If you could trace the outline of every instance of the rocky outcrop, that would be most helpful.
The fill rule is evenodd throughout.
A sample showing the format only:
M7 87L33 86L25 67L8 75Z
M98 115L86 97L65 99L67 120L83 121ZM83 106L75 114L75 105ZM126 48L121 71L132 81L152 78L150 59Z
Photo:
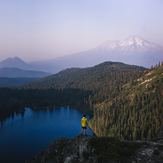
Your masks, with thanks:
M145 142L141 148L137 150L137 152L135 154L133 160L132 158L132 163L162 163L163 161L163 144L152 142Z
M27 163L79 163L77 162L81 163L86 161L86 159L88 163L90 162L90 163L94 162L92 153L91 149L88 144L90 139L88 136L79 136L73 139L61 139L57 141L53 144L49 146L49 148L45 151L41 153L35 157L31 161L27 161Z
M147 142L137 141L135 142L131 141L129 142L125 141L121 141L114 138L108 138L104 137L98 138L95 137L93 138L86 136L78 136L72 139L61 139L55 142L51 145L49 147L46 151L42 152L29 161L26 161L26 163L162 163L163 161L163 144L154 142Z

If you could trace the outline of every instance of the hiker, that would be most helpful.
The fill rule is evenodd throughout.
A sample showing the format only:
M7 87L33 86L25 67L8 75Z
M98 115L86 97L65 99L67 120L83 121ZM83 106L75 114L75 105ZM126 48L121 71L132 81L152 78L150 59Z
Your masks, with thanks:
M82 132L81 134L84 135L86 135L87 123L87 119L85 114L83 114L83 116L81 120Z

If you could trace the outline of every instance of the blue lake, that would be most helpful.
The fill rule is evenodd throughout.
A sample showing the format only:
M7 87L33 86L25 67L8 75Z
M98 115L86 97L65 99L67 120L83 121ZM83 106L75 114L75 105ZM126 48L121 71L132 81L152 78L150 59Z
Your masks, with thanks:
M47 146L55 140L64 137L68 137L70 138L79 135L81 131L80 121L82 116L82 113L74 109L66 108L61 108L45 111L34 111L29 108L26 108L24 114L15 115L7 119L1 124L0 129L0 163L4 163L11 162L21 163L25 160L31 159L35 155L39 152L47 148ZM91 129L88 129L87 134L92 135Z

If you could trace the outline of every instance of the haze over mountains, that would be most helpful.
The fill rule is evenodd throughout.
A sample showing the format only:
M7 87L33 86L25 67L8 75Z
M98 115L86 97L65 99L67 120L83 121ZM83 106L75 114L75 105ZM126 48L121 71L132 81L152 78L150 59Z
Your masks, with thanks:
M0 62L0 87L13 87L19 85L26 84L38 79L38 78L42 78L47 76L51 74L46 72L35 70L31 70L33 69L31 65L24 62L24 61L17 57L13 57L15 58L7 58L7 59Z
M50 73L34 70L34 68L29 64L25 62L21 59L17 57L12 57L14 58L8 58L0 62L0 77L17 78L25 77L28 78L39 78L44 77L50 75Z
M49 75L50 75L50 73L42 72L42 71L26 70L21 69L17 68L1 68L0 71L0 77L16 78L26 77L27 78L40 78L45 77Z
M109 61L123 62L129 64L137 65L146 67L148 68L159 63L159 62L163 61L163 47L149 41L143 39L143 38L137 36L133 36L124 40L106 41L100 45L92 49L78 53L52 59L50 60L27 63L17 57L11 58L9 58L0 62L0 68L5 67L13 67L21 69L30 70L36 70L43 71L51 73L56 73L64 69L74 67L88 67L93 66L102 62Z
M0 68L11 68L15 67L13 68L27 69L27 70L32 69L32 66L29 64L28 64L18 57L14 57L12 58L10 57L6 59L1 61L0 64Z
M92 49L75 54L69 55L62 57L57 58L53 60L32 63L34 67L35 65L38 69L54 73L66 68L71 67L85 67L92 66L98 64L102 62L109 61L123 62L128 64L132 64L147 67L149 67L153 65L158 64L159 61L163 61L163 47L145 40L140 37L136 36L132 36L125 40L119 41L118 40L114 41L107 41L96 47Z

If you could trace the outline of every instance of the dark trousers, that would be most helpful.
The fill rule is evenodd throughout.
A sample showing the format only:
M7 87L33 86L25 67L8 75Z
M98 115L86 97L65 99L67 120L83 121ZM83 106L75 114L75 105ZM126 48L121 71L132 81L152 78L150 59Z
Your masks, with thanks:
M82 135L86 135L86 133L87 127L82 127L81 135L82 133Z

